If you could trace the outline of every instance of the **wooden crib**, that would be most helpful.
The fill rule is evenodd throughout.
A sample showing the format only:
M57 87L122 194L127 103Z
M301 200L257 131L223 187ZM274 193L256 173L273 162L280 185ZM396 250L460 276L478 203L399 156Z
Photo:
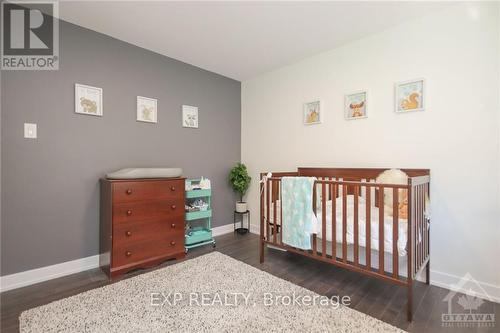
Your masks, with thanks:
M409 176L407 184L401 185L375 183L375 178L386 169L366 168L301 168L296 172L282 172L272 173L272 177L267 178L265 173L261 173L260 198L260 262L264 262L264 245L270 245L393 283L407 287L407 320L412 321L412 284L417 275L425 267L426 284L429 284L430 259L429 254L430 219L426 213L426 199L429 195L430 175L429 169L401 169ZM301 250L282 243L281 224L281 178L286 176L299 176L316 177L313 195L313 210L321 221L321 238L312 233L312 250ZM407 231L403 224L400 228L399 203L401 190L406 190L408 203L406 215ZM393 191L392 215L390 219L384 214L384 192ZM348 246L353 252L348 255L347 226L348 209L353 209L351 219L353 226L352 240ZM406 254L400 257L398 249L398 239L401 228L405 231L407 241L404 247ZM386 233L384 229L388 222L392 230L392 249L384 249ZM367 210L362 212L365 219L364 242L362 247L359 242L360 226L360 208ZM373 229L372 223L376 223L376 227L378 233L377 252L373 248L371 233ZM406 262L407 269L403 269L404 273L400 273L400 260ZM327 223L330 223L331 242L327 241ZM351 195L353 199L353 207L348 208L347 199ZM329 222L327 218L327 201L331 211L331 218ZM372 207L377 207L378 216L371 216L373 212ZM343 235L335 234L341 226ZM392 267L386 266L387 259ZM360 205L359 201L363 199L364 205ZM386 257L390 251L390 259ZM341 213L341 219L336 213ZM377 260L371 260L374 255ZM364 260L359 259L364 255Z

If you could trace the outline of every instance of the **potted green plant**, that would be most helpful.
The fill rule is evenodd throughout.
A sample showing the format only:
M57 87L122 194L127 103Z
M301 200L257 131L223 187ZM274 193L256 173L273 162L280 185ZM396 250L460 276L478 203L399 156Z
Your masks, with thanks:
M243 201L243 198L250 185L251 178L248 174L247 169L245 165L241 163L237 163L237 165L232 168L229 174L229 180L233 189L240 197L240 201L236 203L236 212L246 212L247 208L247 203Z

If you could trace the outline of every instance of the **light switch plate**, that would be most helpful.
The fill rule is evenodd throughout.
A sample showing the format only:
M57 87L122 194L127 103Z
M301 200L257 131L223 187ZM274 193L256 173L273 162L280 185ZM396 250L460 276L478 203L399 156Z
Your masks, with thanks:
M37 124L31 123L24 123L24 138L36 139L37 137Z

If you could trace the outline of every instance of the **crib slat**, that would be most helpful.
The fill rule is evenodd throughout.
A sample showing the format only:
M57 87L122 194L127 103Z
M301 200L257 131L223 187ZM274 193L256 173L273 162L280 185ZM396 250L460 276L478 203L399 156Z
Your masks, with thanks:
M379 271L382 275L384 272L384 187L380 185L378 193L379 213L379 267Z
M415 272L417 271L419 266L420 266L420 248L419 237L420 233L419 222L419 195L420 197L419 190L419 185L415 186L415 220L414 218L415 224L415 262L414 266L415 268Z
M266 194L266 241L269 241L270 239L270 216L271 196L270 198L271 181L267 179ZM275 223L275 221L272 222Z
M280 188L279 194L280 206L280 210L279 214L280 214L279 235L279 242L282 246L283 245L282 238L282 225L283 221L282 206L283 201L282 200L281 182L281 179L279 182L279 190ZM278 225L276 228L277 228L278 231Z
M312 206L314 214L318 213L317 212L317 189L316 182L313 186L313 204L312 202L313 208Z
M366 227L365 236L366 242L365 246L366 252L366 260L365 258L366 263L366 267L371 270L371 191L372 193L371 188L367 188L366 191L366 210L365 229Z
M332 192L331 187L332 189L332 182L331 184L332 178L330 177L326 178L329 179L327 180L331 182L328 185L328 200L331 200L332 198Z
M417 197L416 199L417 209L416 213L417 217L416 219L417 227L417 235L416 239L417 243L417 266L416 264L415 268L417 271L420 266L420 261L422 260L420 250L420 246L422 243L422 233L420 230L420 185L417 185L416 189L417 193Z
M427 255L430 255L430 222L431 221L426 221L426 227L427 227L426 231L427 241L427 252L426 250ZM431 184L427 183L425 192L428 197L429 195L429 206L427 207L427 211L429 214L430 210L430 187L429 189L430 185ZM427 224L427 222L429 222L429 224ZM429 216L428 217L429 219Z
M359 186L354 186L354 263L357 267L359 264L359 252L358 254L359 248L359 233L358 228L359 218L358 213L359 215Z
M423 243L423 262L427 257L427 251L426 253L427 245L426 237L427 231L427 226L425 216L425 198L426 184L423 184L422 189L422 223Z
M418 185L419 191L419 204L418 213L419 219L418 217L419 224L418 222L419 232L419 263L418 268L420 268L423 261L423 241L422 236L423 238L423 232L422 228L423 224L422 213L422 200L423 189L422 185Z
M424 187L424 254L426 258L428 253L427 250L428 243L427 242L428 237L427 236L427 231L429 230L427 227L427 220L425 214L426 210L426 206L425 199L427 195L427 184L425 184Z
M412 274L415 274L417 269L417 247L418 237L416 224L416 216L417 206L416 202L417 202L418 195L415 185L414 188L414 203L412 211L412 216L413 224L412 222L413 248L413 264L412 266L413 270Z
M422 211L423 217L422 216L423 229L423 245L424 261L427 257L427 223L425 215L425 210L426 206L425 202L426 194L426 184L424 184L423 187L423 196L422 201L423 199L422 209L423 213Z
M317 187L316 183L314 183L313 188L313 211L316 216L317 216ZM313 247L313 254L316 255L317 253L317 235L315 234L312 235Z
M342 188L342 234L343 232L342 239L342 255L344 263L347 263L347 185L343 185Z
M259 237L259 262L262 263L264 262L264 240L263 242L264 234L264 204L265 200L264 195L264 182L262 181L263 177L263 174L260 174L260 178L261 180L259 185L260 191L260 216Z
M399 191L397 188L393 188L393 224L392 228L393 232L392 237L392 243L393 247L392 251L393 261L393 278L397 278L399 274L399 266L398 268L399 260L398 247L399 225L399 205L398 201L399 197Z
M420 267L423 263L425 258L424 249L424 200L425 196L424 195L424 185L423 183L420 187L420 225L421 245L420 250L421 254Z
M326 192L326 184L322 183L322 211L322 249L321 247L322 255L325 259L326 257L326 201L327 197Z
M332 258L335 262L337 257L336 250L336 246L337 242L336 237L336 221L337 209L336 205L337 199L336 201L338 189L338 185L335 183L332 187L332 242L331 240L332 248Z
M413 236L412 232L413 216L414 203L415 197L413 191L413 185L408 190L408 211L407 236L407 241L408 243L406 247L407 249L406 253L407 267L407 278L413 278L413 257L414 253L412 252L413 246ZM409 186L411 183L409 180Z
M272 229L273 243L276 243L277 235L277 198L276 200L277 195L276 183L278 182L273 180L271 183L272 183L272 190L273 196L272 200L273 204L273 225Z
M427 257L429 254L429 233L430 231L428 223L427 217L425 217L425 225L426 245L426 250L425 252ZM425 194L424 201L424 209L428 214L428 209L430 209L430 207L427 207L426 203L426 199L429 194L429 185L428 182L425 186L424 193Z

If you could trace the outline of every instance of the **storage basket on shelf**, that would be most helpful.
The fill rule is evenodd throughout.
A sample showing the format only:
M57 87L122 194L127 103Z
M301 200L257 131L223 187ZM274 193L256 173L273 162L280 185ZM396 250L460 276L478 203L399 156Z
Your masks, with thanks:
M186 179L185 183L186 193L185 192L186 202L185 206L186 212L185 217L186 221L185 240L185 252L192 248L209 244L215 247L216 243L212 236L211 220L212 216L211 201L211 193L210 180L202 178L200 179Z

